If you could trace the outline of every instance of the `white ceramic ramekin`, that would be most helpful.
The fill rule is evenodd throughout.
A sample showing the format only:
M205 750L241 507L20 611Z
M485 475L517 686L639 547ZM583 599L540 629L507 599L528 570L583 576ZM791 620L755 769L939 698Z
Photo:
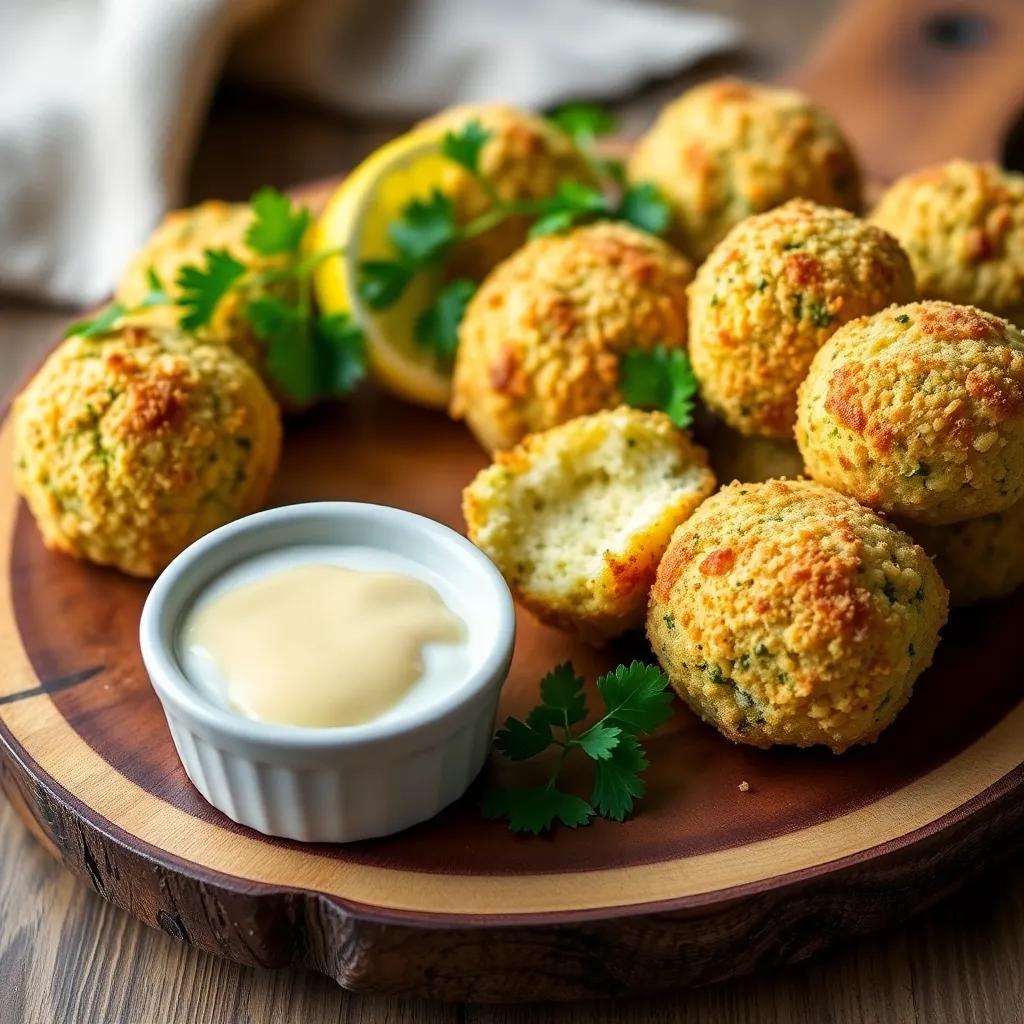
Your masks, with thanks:
M207 800L237 822L269 834L302 841L346 842L394 833L433 816L464 793L483 765L490 743L500 688L507 674L514 641L514 608L507 586L490 560L461 535L432 520L394 508L357 503L323 502L277 508L240 519L209 534L182 552L156 581L145 604L140 625L141 650L146 669L165 712L172 737L189 778ZM357 726L318 729L253 721L211 702L184 676L175 647L182 619L201 590L232 565L266 552L299 545L375 546L415 561L446 579L472 598L473 617L468 630L485 630L486 642L466 678L443 697L424 709Z

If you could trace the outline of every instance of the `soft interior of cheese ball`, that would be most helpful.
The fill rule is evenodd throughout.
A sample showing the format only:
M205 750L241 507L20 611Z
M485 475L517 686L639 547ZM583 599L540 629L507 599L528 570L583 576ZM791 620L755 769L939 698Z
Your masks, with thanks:
M885 512L917 522L942 525L1003 511L1024 496L1024 338L1013 324L977 308L930 301L890 308L844 325L818 352L799 391L796 436L809 476Z
M908 536L855 501L810 481L773 481L761 484L733 483L708 500L676 531L658 569L647 615L647 632L655 654L679 694L704 719L733 741L755 745L830 746L835 752L875 740L905 706L917 677L930 664L947 611L948 595L931 560Z
M594 642L639 625L655 569L674 528L685 520L714 487L714 480L705 453L663 415L622 408L575 419L560 427L529 437L521 446L499 455L495 464L481 472L464 493L464 510L470 538L494 560L519 598L544 621L574 630Z
M71 336L58 347L14 404L16 480L49 547L139 576L154 576L187 545L215 527L260 508L278 462L281 442L280 412L254 369L224 345L199 343L170 328L129 326L95 337Z

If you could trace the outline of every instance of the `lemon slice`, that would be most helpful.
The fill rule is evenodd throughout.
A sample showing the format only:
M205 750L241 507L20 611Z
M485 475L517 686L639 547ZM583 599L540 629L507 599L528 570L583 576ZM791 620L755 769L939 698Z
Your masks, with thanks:
M317 248L345 248L343 255L326 259L315 271L314 284L319 305L326 312L348 312L365 332L370 368L383 385L403 398L428 407L447 407L451 388L450 369L414 339L418 316L432 303L436 283L426 274L417 275L394 306L384 311L371 309L360 297L356 285L359 264L366 260L395 259L395 250L387 235L388 224L398 219L404 206L416 198L428 199L435 189L441 189L445 172L451 165L442 155L437 134L417 131L399 137L372 154L341 184L328 203L315 228L311 242Z

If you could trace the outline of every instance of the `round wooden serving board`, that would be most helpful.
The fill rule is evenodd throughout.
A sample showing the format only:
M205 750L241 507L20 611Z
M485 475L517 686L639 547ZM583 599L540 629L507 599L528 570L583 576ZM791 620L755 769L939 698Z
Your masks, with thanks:
M757 751L731 745L679 706L672 722L649 742L648 795L635 819L535 838L516 837L479 817L477 788L437 818L398 836L340 848L276 841L237 825L203 801L184 774L140 660L136 630L147 584L46 551L13 487L10 420L0 428L0 783L40 841L105 898L180 939L246 963L273 966L301 963L329 974L346 987L468 1000L565 998L646 990L704 982L804 957L834 941L902 920L1021 848L1024 831L1024 673L1017 660L1024 596L952 616L934 666L919 680L912 703L877 745L836 757L824 751ZM460 490L486 460L463 427L367 388L354 402L292 421L272 504L335 498L403 506L461 529ZM639 639L597 653L519 613L519 641L501 712L521 714L535 702L538 677L568 656L589 679L622 659L647 653ZM908 18L930 16L931 4L897 6L874 0L851 10L833 38L889 38ZM997 144L993 133L933 136L936 149L988 156ZM854 137L867 146L868 166L887 174L905 169L877 131ZM833 67L853 90L851 63L813 62L803 84L836 98L813 68ZM1022 18L1007 4L989 3L985 17ZM484 772L492 780L508 769L495 758ZM866 90L879 76L861 71Z

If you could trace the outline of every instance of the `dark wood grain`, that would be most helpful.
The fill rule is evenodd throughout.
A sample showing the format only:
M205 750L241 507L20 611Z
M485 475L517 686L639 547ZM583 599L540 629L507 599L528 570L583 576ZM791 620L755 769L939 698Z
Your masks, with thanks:
M216 960L131 921L62 874L0 805L0 993L15 993L15 1007L26 1021L97 1021L376 1020L449 1020L456 1011L427 1004L346 996L325 980L291 971L261 972ZM1024 1019L1021 975L1024 892L1018 879L1000 878L891 938L861 943L851 952L819 959L806 967L674 997L593 1007L511 1010L471 1008L457 1016L480 1021L633 1019L675 1021L1016 1021ZM276 100L276 125L289 133L285 147L269 136L262 140L263 112L255 118L251 95L236 91L220 100L194 176L193 197L217 194L241 196L266 180L286 184L333 170L348 163L390 132L390 126L360 125ZM738 68L767 74L790 62L821 26L826 4L727 2L700 4L738 15L752 27L757 54ZM5 387L51 336L59 317L45 311L5 307L0 325L0 380ZM678 80L624 105L627 126L643 126L657 101L678 90ZM239 142L247 160L238 161Z

